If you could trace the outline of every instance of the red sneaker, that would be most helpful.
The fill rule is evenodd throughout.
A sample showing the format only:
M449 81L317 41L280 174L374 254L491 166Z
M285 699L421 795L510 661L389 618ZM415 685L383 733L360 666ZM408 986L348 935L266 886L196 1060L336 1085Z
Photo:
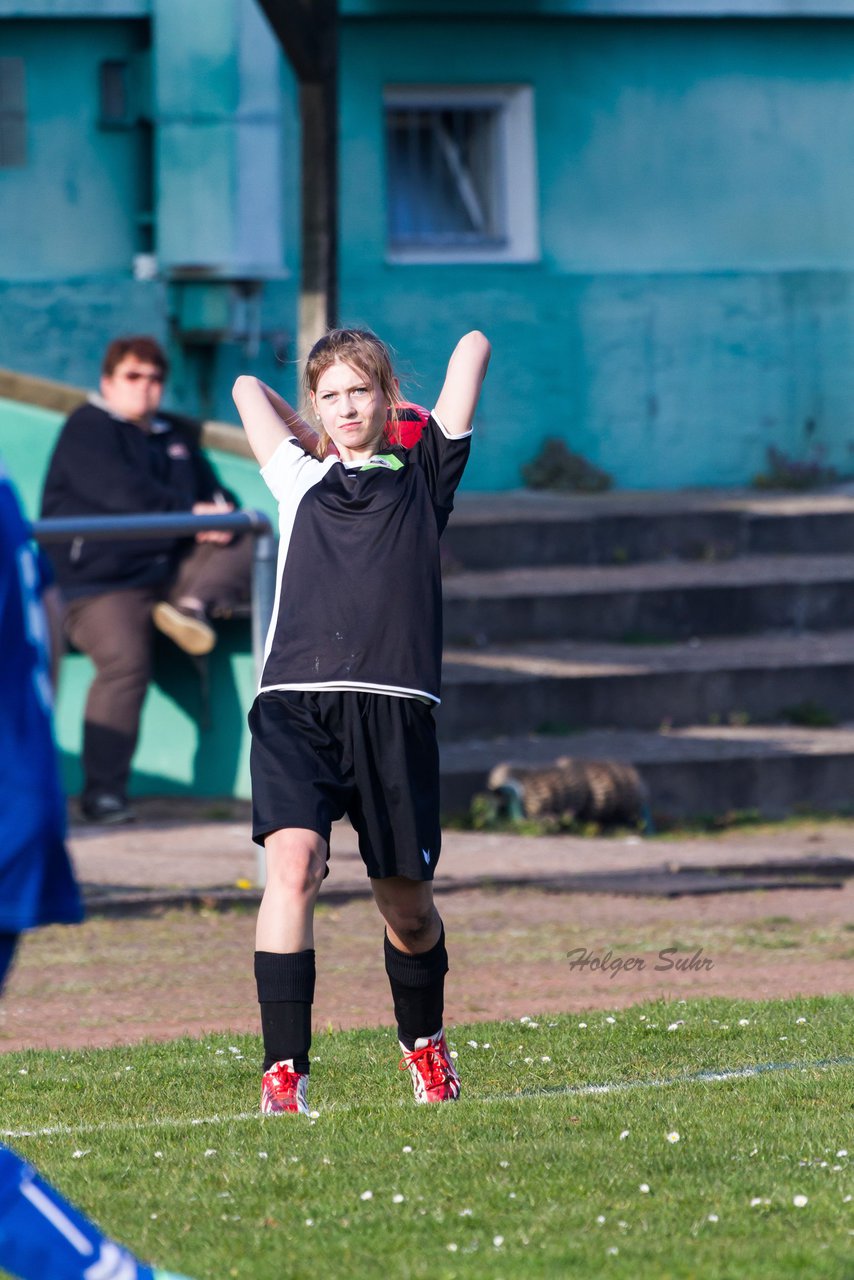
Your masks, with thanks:
M416 1104L456 1101L460 1093L460 1080L449 1053L443 1028L433 1036L416 1039L414 1050L410 1051L401 1044L403 1055L399 1065L401 1070L409 1070L413 1082Z
M264 1074L262 1079L261 1112L265 1114L292 1112L308 1114L307 1095L308 1074L294 1071L292 1059L275 1062Z

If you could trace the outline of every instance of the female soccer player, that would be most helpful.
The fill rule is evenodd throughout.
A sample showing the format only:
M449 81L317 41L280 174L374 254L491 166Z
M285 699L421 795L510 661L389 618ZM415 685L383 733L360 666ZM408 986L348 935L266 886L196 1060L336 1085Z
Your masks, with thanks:
M346 814L356 830L375 900L386 924L385 959L403 1057L419 1103L454 1101L461 1089L443 1031L444 978L448 968L443 926L433 901L432 881L440 850L438 753L432 707L439 702L441 651L441 587L438 543L468 456L472 421L490 354L490 344L479 331L463 336L451 357L442 391L420 439L410 451L398 445L394 409L400 399L388 349L367 330L339 329L322 338L310 352L303 379L314 427L255 377L238 377L233 394L262 475L279 504L280 535L277 589L259 692L249 717L252 734L253 838L265 848L268 879L257 922L255 968L265 1053L261 1105L262 1112L305 1111L315 973L313 912L328 863L331 823Z

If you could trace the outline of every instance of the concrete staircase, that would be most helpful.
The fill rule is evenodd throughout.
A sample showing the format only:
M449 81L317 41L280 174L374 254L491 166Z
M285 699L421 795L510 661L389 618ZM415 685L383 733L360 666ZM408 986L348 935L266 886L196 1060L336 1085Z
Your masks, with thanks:
M495 762L547 765L560 756L633 762L649 787L653 814L665 819L751 809L776 818L800 809L854 810L854 496L841 491L801 496L709 491L690 493L622 493L585 497L536 494L462 495L445 537L445 655L443 705L439 715L445 813L465 811Z

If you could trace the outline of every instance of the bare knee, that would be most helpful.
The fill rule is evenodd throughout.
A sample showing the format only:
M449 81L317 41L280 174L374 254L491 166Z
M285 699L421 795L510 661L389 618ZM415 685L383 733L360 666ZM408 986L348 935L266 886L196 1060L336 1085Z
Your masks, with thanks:
M439 919L435 907L431 904L423 908L385 907L382 914L390 928L402 944L409 950L416 952L428 949L437 939L439 928Z
M318 837L307 838L283 831L273 833L265 842L267 874L267 888L290 901L316 899L326 871L326 844Z

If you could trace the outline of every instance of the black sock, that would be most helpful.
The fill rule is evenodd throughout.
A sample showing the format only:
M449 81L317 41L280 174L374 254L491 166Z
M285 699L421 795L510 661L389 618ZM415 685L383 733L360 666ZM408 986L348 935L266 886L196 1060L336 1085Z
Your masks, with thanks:
M312 948L296 953L255 952L255 975L261 1015L265 1072L277 1061L292 1060L295 1071L309 1073L309 1052L311 1041L311 1014L315 984L315 953Z
M439 939L428 952L412 955L402 952L392 945L387 934L384 939L385 963L391 989L400 1042L410 1051L414 1049L416 1040L436 1033L443 1026L444 992L444 978L449 969L443 927Z

